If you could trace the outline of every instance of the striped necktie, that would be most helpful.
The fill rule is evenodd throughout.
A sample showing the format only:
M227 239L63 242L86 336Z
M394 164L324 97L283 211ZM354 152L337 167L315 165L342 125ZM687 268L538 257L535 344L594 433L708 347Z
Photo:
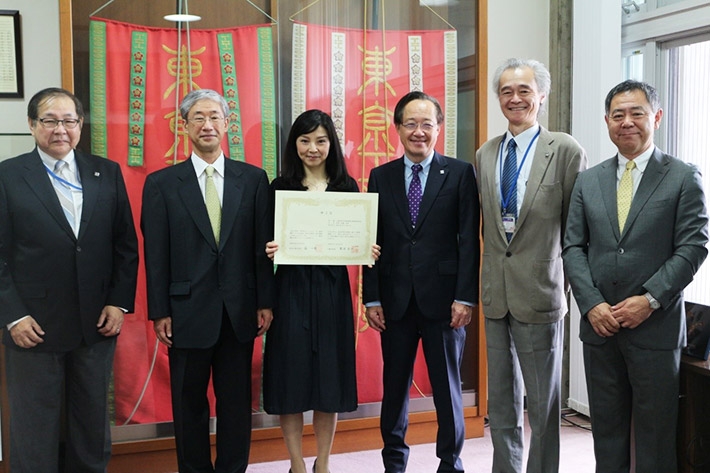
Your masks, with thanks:
M517 215L517 162L516 143L514 139L511 139L508 144L507 155L504 165L503 172L501 177L502 187L502 196L504 200L507 198L506 208L502 209L503 212L508 214Z
M54 187L60 203L68 222L72 228L75 236L78 236L78 223L76 220L76 208L73 194L74 190L70 186L58 179L52 179ZM72 174L67 163L62 160L57 160L54 167L54 173L63 180L75 185L76 178L70 174Z

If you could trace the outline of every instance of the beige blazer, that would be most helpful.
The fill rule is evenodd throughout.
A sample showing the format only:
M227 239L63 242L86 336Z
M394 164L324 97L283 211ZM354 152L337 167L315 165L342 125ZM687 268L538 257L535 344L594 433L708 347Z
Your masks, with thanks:
M476 153L475 164L482 211L483 231L483 254L481 280L481 301L485 318L504 318L508 312L519 321L526 323L552 323L566 315L568 286L563 272L562 251L563 236L572 189L578 173L587 168L587 159L585 151L574 138L564 133L551 132L541 127L515 232L508 244L502 221L500 191L496 178L498 154L504 135L489 140Z

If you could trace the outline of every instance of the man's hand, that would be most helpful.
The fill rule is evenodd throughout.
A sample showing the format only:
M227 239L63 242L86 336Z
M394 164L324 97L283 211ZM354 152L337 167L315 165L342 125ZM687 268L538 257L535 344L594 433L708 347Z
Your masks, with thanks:
M385 324L385 319L383 310L381 306L366 307L366 317L368 321L369 326L376 331L381 332L386 329Z
M635 328L648 319L653 311L648 300L645 296L632 296L611 307L612 315L621 327L631 329Z
M10 329L10 334L15 344L22 348L31 348L36 346L44 341L42 337L45 333L33 317L28 315Z
M165 317L153 320L154 330L156 334L159 341L169 347L173 346L172 345L172 321L171 317Z
M266 309L257 309L257 319L258 329L257 336L263 335L269 328L273 320L273 313L271 309L264 308Z
M450 326L455 329L466 326L471 322L472 318L473 310L473 306L469 306L458 302L453 302L451 309L451 321Z
M612 314L611 306L607 303L603 302L594 307L587 313L587 317L597 335L604 337L612 336L618 332L620 327L619 323Z
M120 332L124 319L124 312L119 307L107 305L103 309L98 320L97 325L99 333L106 337L113 336L117 336Z

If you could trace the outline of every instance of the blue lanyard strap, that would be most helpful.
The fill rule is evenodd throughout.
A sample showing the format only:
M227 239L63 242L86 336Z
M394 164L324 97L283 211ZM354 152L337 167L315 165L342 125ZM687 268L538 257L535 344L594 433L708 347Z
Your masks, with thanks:
M53 172L47 165L43 163L44 166L47 172L52 178L61 183L74 190L81 191L79 192L83 191L82 187L76 185L64 179L58 175Z
M517 192L517 183L519 176L530 150L540 134L542 128L539 128L537 132L531 140L517 169L515 180L516 185L510 188L507 195L503 195L503 184L502 180L503 168L503 145L505 140L501 141L499 153L499 168L501 200L501 205L503 210L507 209L508 204L514 192Z

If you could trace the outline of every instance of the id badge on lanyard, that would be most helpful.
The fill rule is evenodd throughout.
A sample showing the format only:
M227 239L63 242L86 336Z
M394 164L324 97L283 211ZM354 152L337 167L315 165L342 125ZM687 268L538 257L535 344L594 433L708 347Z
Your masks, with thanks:
M516 222L516 218L515 214L503 213L502 217L502 221L504 229L506 233L511 233L511 234L515 232Z

